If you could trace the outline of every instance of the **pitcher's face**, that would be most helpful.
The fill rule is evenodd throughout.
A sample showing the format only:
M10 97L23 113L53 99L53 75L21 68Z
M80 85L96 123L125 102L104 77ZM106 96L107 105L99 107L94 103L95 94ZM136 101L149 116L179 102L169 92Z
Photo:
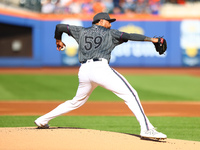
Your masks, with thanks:
M109 21L102 19L101 19L99 23L100 23L100 25L106 28L110 29L111 27L111 23Z

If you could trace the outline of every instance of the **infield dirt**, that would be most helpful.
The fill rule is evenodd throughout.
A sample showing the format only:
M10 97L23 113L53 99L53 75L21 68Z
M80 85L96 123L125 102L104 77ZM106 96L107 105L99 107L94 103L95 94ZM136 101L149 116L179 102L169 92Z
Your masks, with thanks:
M142 102L142 105L147 116L172 116L181 117L179 116L186 117L200 117L200 102ZM29 115L42 115L50 111L63 102L59 101L7 101L0 101L0 115L20 115L24 116ZM127 105L122 101L123 102L86 102L82 107L63 115L76 116L129 116L133 116L132 112L128 109Z
M146 150L144 149L153 150L198 150L200 146L200 142L189 141L169 139L162 141L141 140L138 135L132 135L105 131L84 129L57 128L43 129L39 129L28 127L26 128L0 128L0 150L135 150Z

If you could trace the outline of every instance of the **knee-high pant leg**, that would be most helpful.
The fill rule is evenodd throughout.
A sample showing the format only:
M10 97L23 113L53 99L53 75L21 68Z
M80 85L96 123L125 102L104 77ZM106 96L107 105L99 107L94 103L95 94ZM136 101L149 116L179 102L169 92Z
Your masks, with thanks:
M115 70L110 68L105 71L104 72L104 77L102 77L101 84L100 82L101 86L111 91L119 97L124 100L126 104L133 113L137 119L140 125L141 129L142 130L146 130L154 128L152 124L150 122L145 114L142 106L138 95L136 91L128 82L122 75Z
M46 124L52 119L56 117L69 112L80 107L81 106L86 102L92 92L96 87L97 85L94 83L90 82L90 81L86 75L82 75L79 71L79 85L75 96L72 100L68 100L63 103L59 105L54 109L48 113L38 118L38 119L42 124Z

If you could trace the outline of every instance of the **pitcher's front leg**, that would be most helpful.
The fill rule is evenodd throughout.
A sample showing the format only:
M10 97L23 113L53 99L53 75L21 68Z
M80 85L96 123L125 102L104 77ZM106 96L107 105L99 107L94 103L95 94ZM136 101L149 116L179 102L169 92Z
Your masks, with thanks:
M52 119L56 117L69 112L80 107L81 106L86 102L92 92L96 87L97 86L91 83L81 82L80 81L79 86L76 95L72 100L68 100L58 106L54 109L48 113L42 116L35 120L35 124L40 128L48 128L48 122Z

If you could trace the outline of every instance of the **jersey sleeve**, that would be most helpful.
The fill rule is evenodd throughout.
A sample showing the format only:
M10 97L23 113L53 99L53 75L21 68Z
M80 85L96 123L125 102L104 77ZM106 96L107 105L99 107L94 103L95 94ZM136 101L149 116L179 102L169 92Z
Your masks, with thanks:
M127 42L128 40L127 39L123 39L122 37L124 32L118 31L120 30L111 29L111 33L113 41L113 43L117 45L123 43L123 42Z
M71 36L78 42L81 34L80 33L82 30L83 29L85 28L80 26L74 26L70 25L68 26L69 30L70 33L67 35Z
M143 40L147 37L145 36L140 34L130 33L126 33L124 32L121 37L123 40L127 40L136 41L145 41Z
M122 42L127 42L128 40L135 41L144 41L146 37L146 36L140 34L130 33L122 32L118 30L111 30L112 36L114 40L114 43L119 44L124 43Z
M68 35L73 37L76 41L78 41L80 33L80 31L81 31L83 27L78 26L74 26L66 24L58 24L57 26L56 24L55 34L54 38L60 40L61 40L62 34L63 33L69 34Z

